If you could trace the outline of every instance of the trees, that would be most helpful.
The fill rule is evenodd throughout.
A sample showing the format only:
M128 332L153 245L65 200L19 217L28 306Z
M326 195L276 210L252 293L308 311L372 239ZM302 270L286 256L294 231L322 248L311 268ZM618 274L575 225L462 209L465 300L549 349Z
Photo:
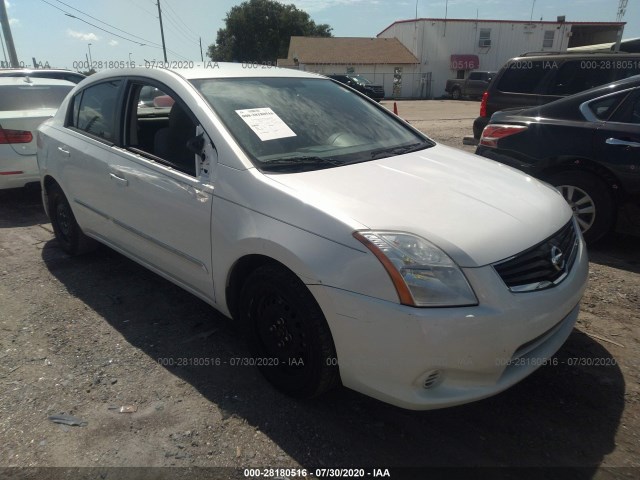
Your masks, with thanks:
M287 57L289 41L291 36L310 36L331 37L332 28L326 24L316 25L307 13L298 9L293 5L285 5L273 0L249 0L231 8L226 17L225 21L226 27L217 31L216 43L209 46L207 54L213 61L236 61L257 62L261 63L270 62L274 64L277 59Z

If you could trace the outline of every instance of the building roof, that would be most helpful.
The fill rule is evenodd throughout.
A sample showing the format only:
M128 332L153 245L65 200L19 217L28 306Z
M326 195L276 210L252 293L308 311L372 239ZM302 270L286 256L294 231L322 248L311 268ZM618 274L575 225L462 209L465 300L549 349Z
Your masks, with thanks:
M590 51L599 52L606 52L614 50L616 42L609 42L605 43L568 48L567 52L586 52ZM620 51L630 53L640 53L640 38L633 38L631 39L623 39L620 43Z
M343 64L347 65L358 64L414 64L419 63L416 57L396 38L331 37L309 37L291 36L288 55L287 59L278 59L278 66L295 66L296 62L304 64Z
M379 33L378 36L397 24L425 21L436 22L462 22L485 23L499 23L522 24L529 24L533 23L538 24L551 24L556 25L560 24L583 25L593 25L622 26L626 25L626 22L600 22L596 21L592 22L588 22L580 21L581 22L565 21L561 22L557 21L544 21L508 20L475 19L467 19L421 18L417 18L415 19L399 20L394 22Z

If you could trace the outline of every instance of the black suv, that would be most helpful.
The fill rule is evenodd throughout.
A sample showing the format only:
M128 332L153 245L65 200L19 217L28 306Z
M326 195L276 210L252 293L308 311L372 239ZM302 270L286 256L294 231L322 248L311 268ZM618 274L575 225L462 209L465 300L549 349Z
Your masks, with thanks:
M479 139L492 114L501 110L520 107L530 107L542 105L566 96L571 95L598 86L635 75L640 74L640 54L618 53L581 53L525 54L510 60L504 65L489 85L483 96L479 116L474 122L473 127L474 138Z
M350 87L358 91L379 102L385 97L383 86L374 84L364 77L359 75L343 74L338 75L334 74L335 75L329 75L329 78L333 79Z

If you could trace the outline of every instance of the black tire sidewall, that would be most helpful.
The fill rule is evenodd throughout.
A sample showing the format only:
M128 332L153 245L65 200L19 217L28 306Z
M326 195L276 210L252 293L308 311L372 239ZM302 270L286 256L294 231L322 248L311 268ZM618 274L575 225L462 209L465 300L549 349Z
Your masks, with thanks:
M64 251L69 254L73 255L79 253L80 235L81 233L70 206L66 197L60 188L55 186L50 188L48 193L49 197L49 206L50 218L56 238ZM64 205L68 209L69 219L69 232L68 236L63 233L59 223L58 210L58 205Z
M338 375L335 349L329 328L319 306L305 285L291 272L277 265L268 265L259 268L251 274L245 283L241 293L240 318L249 350L255 360L260 360L256 365L266 379L278 389L291 396L299 398L311 398L327 391L337 383ZM261 339L257 323L261 320L255 317L253 310L262 296L271 294L275 292L285 298L288 303L300 313L304 314L301 318L308 342L307 357L303 368L294 372L281 362L277 365L270 365L262 360L273 357Z

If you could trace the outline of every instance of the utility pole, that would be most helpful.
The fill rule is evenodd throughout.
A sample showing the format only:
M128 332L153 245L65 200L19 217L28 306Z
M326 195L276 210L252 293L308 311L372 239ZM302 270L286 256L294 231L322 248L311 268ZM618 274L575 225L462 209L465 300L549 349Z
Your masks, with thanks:
M19 64L15 47L12 36L8 17L4 0L0 0L0 22L4 36L12 68L19 68Z
M626 0L620 0L617 13L617 22L622 22L625 14L628 1ZM623 33L624 26L619 27L619 28L613 50L617 54L620 50Z
M162 17L160 2L160 0L157 0L157 5L158 9L160 26L162 43L163 49L164 58L164 62L167 63L167 58L165 41L163 28Z
M199 37L199 41L201 57L201 61L204 62L203 54L202 45L201 37Z

